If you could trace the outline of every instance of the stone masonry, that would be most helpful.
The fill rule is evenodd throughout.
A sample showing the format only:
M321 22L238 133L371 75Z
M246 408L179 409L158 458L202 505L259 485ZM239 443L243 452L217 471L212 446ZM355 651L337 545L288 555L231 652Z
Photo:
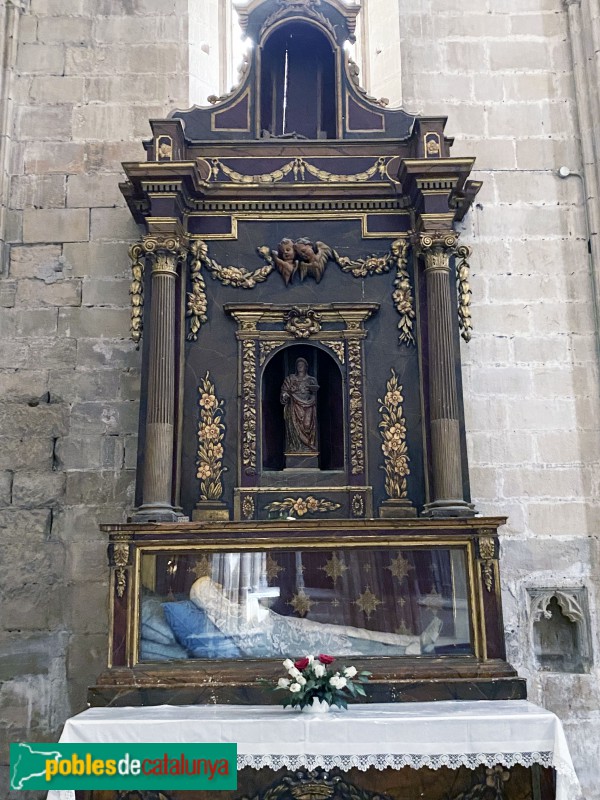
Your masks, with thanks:
M145 158L140 142L149 135L148 120L217 92L216 1L160 0L7 0L0 13L4 71L0 91L7 112L0 116L1 240L6 243L0 286L0 519L2 530L0 645L0 796L7 796L8 741L55 739L65 718L84 708L86 688L103 668L106 655L106 542L97 524L122 520L133 505L140 358L129 338L128 247L139 235L118 189L122 161ZM600 656L598 595L600 580L600 407L596 317L582 179L573 175L561 181L556 171L563 165L580 174L589 160L583 153L572 48L573 5L554 0L368 0L372 37L362 42L372 94L391 96L390 75L401 73L400 96L408 112L448 115L447 133L456 137L453 155L476 155L476 176L485 182L461 234L472 245L473 341L464 348L464 380L473 499L481 513L509 515L501 552L509 659L529 681L530 697L561 716L588 800L600 800L596 770L600 759ZM535 667L527 588L586 588L594 665L587 674L541 672ZM380 23L387 13L400 52L390 48ZM594 3L581 2L592 28Z

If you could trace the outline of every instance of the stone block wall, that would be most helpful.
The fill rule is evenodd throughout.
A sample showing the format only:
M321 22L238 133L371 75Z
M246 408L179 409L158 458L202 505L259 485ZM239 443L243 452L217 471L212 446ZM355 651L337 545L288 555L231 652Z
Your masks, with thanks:
M503 597L509 659L529 682L529 698L556 712L563 720L576 766L588 800L600 797L596 778L600 737L600 559L600 409L597 341L598 321L594 309L582 178L559 178L561 165L582 174L582 158L567 9L562 0L417 0L399 0L392 4L400 20L404 107L411 112L448 115L447 132L455 137L453 155L476 155L475 175L484 185L461 231L463 240L472 245L473 340L463 348L464 385L472 493L479 512L509 516L502 538ZM581 587L587 588L594 663L589 674L555 674L538 671L534 659L527 589L533 587Z
M129 246L140 235L119 191L122 161L146 160L140 141L150 135L148 119L188 105L190 61L187 0L30 0L18 14L14 64L1 75L11 99L11 113L0 140L7 142L9 182L3 181L6 202L6 258L0 281L0 524L2 530L0 644L0 796L8 797L8 742L55 739L66 717L84 707L86 689L106 662L107 591L106 542L98 523L122 520L133 504L139 385L139 355L129 338Z
M189 20L189 0L30 0L20 17L11 92L11 114L0 140L9 143L9 162L0 169L10 174L4 230L9 245L0 287L0 519L2 530L0 652L1 796L6 796L8 741L55 738L65 717L83 707L85 691L105 661L106 593L106 544L97 524L122 519L131 507L136 449L139 354L128 339L128 247L139 235L118 191L122 161L145 158L140 140L150 134L147 119L187 105L191 90L198 93L204 56L217 57L213 31L201 31L200 16ZM448 116L448 133L455 136L454 155L477 155L476 174L485 184L464 224L463 239L472 244L473 340L464 350L464 377L473 497L481 513L509 515L502 550L505 615L510 661L529 679L530 697L561 715L588 799L600 798L596 782L600 720L598 596L600 576L600 433L599 382L583 188L579 177L558 178L560 165L581 172L581 156L566 11L561 0L369 0L399 35L402 84L399 94L407 111ZM594 664L588 675L541 673L534 664L527 587L587 587ZM388 96L396 54L384 40L383 56L369 50L377 41L361 43L371 61L369 91ZM210 43L209 51L188 48L191 31ZM213 19L205 1L202 14Z

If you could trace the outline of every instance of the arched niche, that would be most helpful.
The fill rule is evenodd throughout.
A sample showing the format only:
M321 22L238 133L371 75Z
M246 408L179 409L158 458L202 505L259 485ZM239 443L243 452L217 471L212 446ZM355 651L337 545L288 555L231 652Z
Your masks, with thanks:
M262 470L279 471L285 470L285 430L283 406L281 402L281 389L285 378L294 372L297 359L304 358L308 363L308 372L318 380L317 402L318 446L319 451L318 468L323 471L344 470L344 413L343 386L341 370L332 356L322 348L308 344L292 344L274 353L263 369L261 394L262 422Z
M263 45L261 57L260 84L261 129L265 136L280 136L297 134L310 139L330 139L336 137L336 114L337 110L335 53L327 37L314 24L294 20L277 27Z

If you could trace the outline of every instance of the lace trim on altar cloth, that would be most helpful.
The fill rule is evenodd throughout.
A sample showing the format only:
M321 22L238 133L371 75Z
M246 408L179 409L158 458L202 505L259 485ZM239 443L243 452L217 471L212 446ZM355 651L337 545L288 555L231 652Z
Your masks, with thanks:
M370 768L381 770L388 768L399 770L407 766L417 770L425 767L436 770L445 767L456 769L462 766L473 769L483 765L489 767L500 765L510 768L518 765L530 767L536 764L546 767L553 767L559 772L566 774L574 772L565 764L556 765L552 752L545 752L513 753L445 754L433 755L411 754L338 755L284 755L268 754L262 755L238 754L237 762L238 770L247 767L258 769L268 767L275 771L284 768L291 770L306 768L310 770L318 768L329 769L336 768L346 771L356 768L364 772Z

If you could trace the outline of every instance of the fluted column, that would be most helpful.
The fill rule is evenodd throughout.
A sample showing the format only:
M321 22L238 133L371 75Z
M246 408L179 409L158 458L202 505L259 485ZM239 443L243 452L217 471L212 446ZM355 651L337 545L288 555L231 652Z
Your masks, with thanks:
M425 273L427 296L429 389L429 402L433 483L432 500L425 509L424 516L474 516L473 506L464 501L461 449L460 422L456 374L454 330L453 319L457 311L451 295L450 260L456 248L457 236L451 232L439 234L421 234L419 241L420 249L425 261Z
M142 504L134 513L133 521L173 521L182 518L174 507L172 479L173 470L175 413L176 301L176 284L178 263L185 253L176 237L146 236L143 241L142 246L151 265L151 296L150 321L145 327L145 334L148 338L149 364L148 371L145 446L142 471Z

